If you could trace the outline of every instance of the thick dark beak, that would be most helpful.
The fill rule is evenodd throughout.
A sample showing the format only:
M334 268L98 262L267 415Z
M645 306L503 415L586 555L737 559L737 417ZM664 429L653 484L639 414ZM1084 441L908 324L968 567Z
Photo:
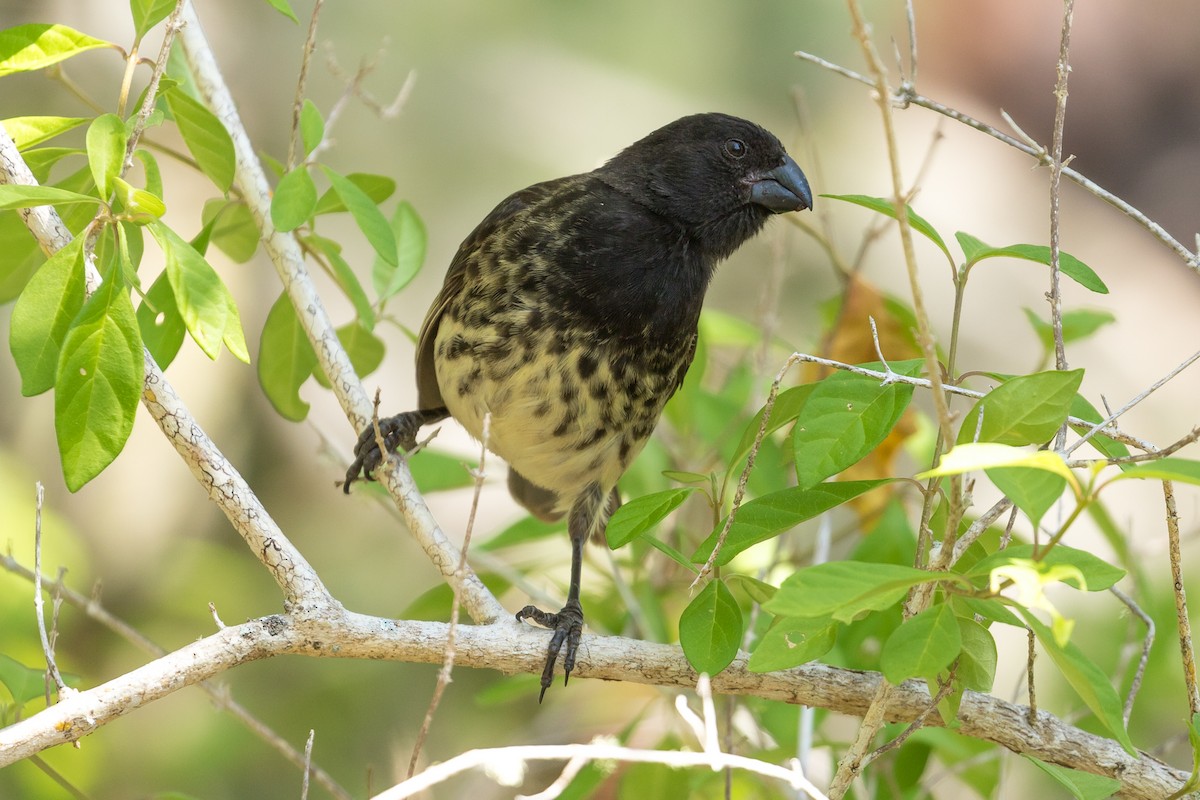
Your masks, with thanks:
M751 184L750 201L777 213L788 212L812 208L812 193L805 175L793 159L785 154L783 164L756 177Z

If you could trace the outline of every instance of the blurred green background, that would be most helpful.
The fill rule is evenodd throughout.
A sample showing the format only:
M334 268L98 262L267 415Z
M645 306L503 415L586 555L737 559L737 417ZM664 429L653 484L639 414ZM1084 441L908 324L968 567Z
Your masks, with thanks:
M426 269L391 308L415 330L459 241L504 195L536 181L590 169L642 135L683 114L716 109L754 119L777 134L809 174L816 192L882 194L891 191L876 110L865 88L792 57L802 49L860 69L861 60L842 4L774 0L438 2L326 3L307 94L327 115L344 91L342 74L374 61L363 87L387 106L412 72L411 92L397 119L383 119L359 100L348 100L324 159L341 172L365 171L393 176L430 231ZM52 397L21 398L11 359L0 359L0 530L17 559L32 564L33 482L46 484L45 562L84 594L100 584L103 604L168 649L210 633L209 601L228 624L280 610L278 591L143 412L127 450L107 472L74 496L65 491L53 442ZM438 581L395 517L361 492L347 499L335 487L354 437L331 396L310 382L302 394L314 407L307 423L284 423L263 399L252 370L224 354L214 365L188 346L167 374L200 421L342 602L355 611L397 616ZM1144 209L1179 237L1188 237L1200 216L1199 56L1186 32L1200 29L1200 11L1185 1L1154 0L1135 9L1079 7L1066 141L1077 167ZM232 696L299 749L316 728L314 759L359 797L401 778L433 686L437 667L288 658L247 665L222 677ZM170 789L208 800L298 797L300 774L194 689L139 710L71 748L48 750L43 758L94 798L150 797ZM1067 190L1063 246L1099 271L1114 291L1101 301L1121 322L1073 354L1072 365L1090 369L1084 389L1121 402L1178 362L1200 338L1196 280L1145 233L1072 187ZM1060 7L1040 0L934 1L919 5L920 91L998 125L1004 107L1036 138L1048 141ZM994 243L1046 241L1046 175L1003 146L916 109L900 115L905 174L912 179L935 139L938 143L914 205L942 231L966 230ZM654 689L580 681L535 706L533 681L458 668L425 748L426 760L440 760L472 747L585 740L623 728L635 715L663 713ZM256 147L279 159L286 154L292 99L310 3L298 3L299 27L256 0L200 2L197 9ZM778 222L720 269L708 305L753 318L763 302L763 275L777 252L785 265L777 301L781 337L810 351L819 332L815 309L839 288L823 253L791 227ZM1002 372L1028 369L1036 345L1020 307L1044 309L1042 272L1018 268L981 276L967 311L971 323L962 363ZM58 664L91 686L144 663L147 658L73 610L63 611ZM0 2L0 26L50 20L126 45L133 35L125 2ZM261 254L247 265L212 257L238 301L251 347L279 290L274 270ZM41 660L27 582L0 572L0 651L32 666ZM7 77L0 86L0 116L92 113L58 84L36 74ZM1185 378L1164 390L1154 410L1129 415L1128 428L1163 444L1193 425L1197 381ZM408 408L413 399L410 341L392 327L384 366L365 383L383 390L385 412ZM210 185L164 159L169 223L186 236L194 235ZM112 111L123 65L116 54L97 50L66 63L66 73L88 94ZM1117 505L1160 581L1167 575L1159 522L1136 513L1159 502L1131 488ZM68 797L29 763L0 770L0 798ZM1182 690L1168 640L1147 704L1177 726ZM485 491L478 537L485 537L520 518L495 470ZM864 3L884 54L906 35L900 2ZM541 563L552 594L565 578L567 543L554 541L517 554L520 567ZM818 201L842 247L853 252L869 220L863 212ZM867 261L870 279L906 297L899 250L888 240ZM939 327L950 317L944 266L926 251L930 311ZM436 797L507 797L513 793L473 774L439 789ZM461 535L466 503L462 492L431 496L434 513L452 536ZM372 255L347 219L330 225L365 280ZM475 450L465 435L447 428L437 446L468 459ZM1197 498L1184 492L1180 511L1193 520ZM336 321L348 319L349 305L330 302ZM1159 720L1151 710L1139 723L1152 730ZM526 600L516 591L504 599L514 609ZM142 52L157 53L156 33Z

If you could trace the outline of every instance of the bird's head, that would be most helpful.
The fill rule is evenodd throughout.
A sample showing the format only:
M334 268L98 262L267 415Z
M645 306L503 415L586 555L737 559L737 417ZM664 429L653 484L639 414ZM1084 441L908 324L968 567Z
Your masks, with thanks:
M753 122L720 113L704 113L681 118L657 130L622 151L597 172L598 176L637 202L687 228L719 259L728 255L761 228L769 215L812 208L812 194L806 177L775 136Z

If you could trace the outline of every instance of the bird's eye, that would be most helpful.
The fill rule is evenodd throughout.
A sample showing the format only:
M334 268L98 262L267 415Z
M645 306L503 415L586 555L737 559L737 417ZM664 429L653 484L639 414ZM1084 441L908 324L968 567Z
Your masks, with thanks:
M728 140L724 144L725 152L730 156L736 159L741 159L747 154L747 145L740 139L733 138Z

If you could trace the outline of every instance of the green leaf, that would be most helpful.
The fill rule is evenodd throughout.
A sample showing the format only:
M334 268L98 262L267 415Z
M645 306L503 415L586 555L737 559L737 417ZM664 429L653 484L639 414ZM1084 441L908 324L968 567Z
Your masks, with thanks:
M316 186L306 167L302 164L294 169L283 177L276 188L272 201L270 211L272 222L279 231L288 232L306 223L311 217L316 206L317 198Z
M83 203L100 204L99 200L95 197L50 186L8 185L0 185L0 210L7 210L47 205L53 205Z
M376 320L374 309L362 286L352 268L341 255L342 248L337 242L311 233L303 239L306 244L322 252L326 256L333 271L333 276L354 307L360 322L369 330L373 330Z
M23 151L88 122L89 118L49 116L25 116L8 118L2 121L4 127L19 149Z
M322 166L323 171L337 194L350 212L356 223L378 255L389 264L398 265L396 236L374 201L352 181L327 167Z
M55 381L55 422L65 481L70 491L76 491L102 471L121 452L131 431L144 379L144 356L133 307L128 293L116 278L115 269L81 309L64 340Z
M807 489L855 464L878 446L892 430L911 399L914 387L905 383L882 385L878 379L847 372L838 372L820 381L807 399L793 429L793 446L798 486ZM893 370L903 375L915 375L920 371L924 360L911 360L892 365ZM871 369L877 365L864 365Z
M418 488L422 493L426 493L456 489L472 485L474 481L470 471L478 466L476 462L436 451L424 451L419 458L410 461L410 468Z
M895 685L913 677L933 679L957 657L963 645L957 619L948 603L938 603L907 620L889 636L882 650L880 664L883 675Z
M1018 467L1002 467L987 470L986 473L997 488L1028 516L1034 528L1038 527L1045 513L1061 496L1066 486L1066 479L1060 475L1043 470Z
M839 195L824 194L820 196L852 203L872 210L896 220L895 205L893 199L867 196L863 195ZM953 260L944 241L938 232L925 220L916 213L910 206L906 206L909 224L914 230L930 239L949 258Z
M748 667L751 672L768 672L787 669L818 659L830 651L836 640L837 625L827 617L783 617L776 618L755 648L749 660Z
M1064 344L1082 340L1090 336L1105 325L1115 322L1115 316L1107 311L1081 309L1079 310L1065 311L1062 316L1062 331ZM1049 350L1054 347L1053 327L1031 309L1025 307L1024 311L1035 333L1045 348Z
M294 22L298 23L298 20L289 3L288 0L267 0L268 4L270 5L280 13Z
M0 683L7 688L14 702L18 705L22 705L30 701L44 696L46 691L45 670L32 667L28 667L7 655L0 653Z
M344 177L357 187L362 190L373 203L379 204L386 200L394 193L396 185L394 180L385 176L365 173L349 173ZM322 195L315 211L315 215L343 212L349 210L336 189L332 188Z
M910 588L919 584L938 580L957 579L954 575L927 571L902 565L849 561L833 561L798 570L786 579L774 596L763 608L777 616L814 617L830 616L839 622L851 622L862 613L890 608L904 598Z
M753 545L770 539L794 526L890 481L883 480L845 481L821 484L810 489L795 487L768 494L745 503L739 509L716 563L720 565L728 564L736 555ZM698 548L692 559L697 563L707 561L725 525L723 520Z
M740 573L731 573L724 578L729 586L740 586L750 599L760 604L767 602L777 591L776 587L756 578Z
M308 413L309 405L299 397L299 388L312 373L317 363L316 356L302 328L286 291L277 300L268 313L261 336L257 370L259 382L266 396L281 416L292 421L302 421Z
M743 621L741 612L732 594L721 580L712 580L703 588L682 612L679 624L679 639L687 660L696 671L714 676L724 670L737 655L743 632Z
M86 136L86 144L90 168L101 199L108 200L113 190L113 181L120 175L123 165L127 139L127 133L124 122L116 115L111 113L101 115L95 119L89 127Z
M1122 788L1122 783L1116 779L1050 764L1027 754L1021 755L1070 792L1071 796L1079 800L1105 800Z
M209 109L177 87L163 93L186 146L202 170L222 193L228 192L233 182L236 160L232 139L222 123Z
M346 351L357 375L361 378L375 371L382 361L385 354L385 344L362 324L356 321L338 328L336 332L343 347ZM322 369L313 369L313 376L321 386L328 389L332 387Z
M962 645L959 664L956 671L957 678L965 688L984 693L990 692L993 687L998 659L996 643L991 633L982 625L972 619L957 617Z
M1200 485L1200 461L1171 457L1167 457L1154 461L1138 464L1118 475L1114 480L1126 478L1164 480L1176 481L1189 484Z
M688 496L698 490L694 487L674 488L640 497L623 504L612 516L607 526L605 535L610 548L615 550L650 531L686 500Z
M301 138L303 144L305 157L311 154L324 138L325 124L320 111L311 100L305 99L302 105L299 123Z
M165 270L158 277L147 292L137 310L137 319L143 342L159 366L165 370L173 360L181 346L187 329L176 305L173 291Z
M152 153L144 148L137 148L134 153L135 158L142 164L146 190L158 198L163 197L163 183L159 166Z
M225 295L227 306L227 314L225 326L222 337L222 342L231 354L244 364L250 364L250 358L248 348L246 343L238 309L232 295L226 290Z
M1013 378L995 388L979 401L965 417L959 431L958 444L974 442L977 429L979 442L996 442L1012 445L1042 444L1052 438L1066 419L1082 380L1084 369L1066 371L1051 370ZM983 419L981 427L977 421L982 412Z
M1023 244L1017 244L1000 247L992 247L966 233L958 232L956 236L967 257L968 268L983 259L998 257L1008 257L1035 262L1050 266L1050 248L1046 246ZM1059 251L1059 264L1061 273L1091 291L1101 294L1108 294L1108 288L1095 272L1083 262L1067 253Z
M1137 754L1123 722L1123 705L1108 676L1071 641L1060 646L1053 632L1029 610L1019 606L1014 609L1033 631L1044 650L1058 668L1062 675L1097 718L1130 755Z
M27 150L22 153L22 157L37 182L44 185L49 182L49 174L53 167L69 156L83 156L86 160L86 152L80 148L62 147L40 147Z
M236 263L245 263L251 259L256 251L260 238L258 227L248 207L240 201L230 201L222 199L214 199L206 202L202 214L202 218L206 225L212 225L211 234L211 242Z
M1078 570L1086 583L1085 590L1094 592L1107 590L1125 576L1125 571L1104 561L1090 552L1059 544L1053 548L1039 555L1037 560L1046 565L1052 567L1070 566ZM1033 559L1039 550L1031 543L1010 546L979 561L965 573L967 577L986 577L997 567L1024 559ZM1080 589L1077 581L1069 579L1063 582Z
M113 179L117 197L123 206L127 215L137 224L145 224L161 217L167 210L162 200L149 192L132 186L121 178L117 177Z
M10 349L22 380L21 392L25 397L39 394L54 386L61 350L71 324L85 303L84 263L82 247L83 237L76 237L47 260L31 278L14 306L11 316L9 336Z
M527 515L477 546L481 550L491 552L513 546L541 540L551 536L565 536L566 526L565 521L544 522L534 517ZM423 459L438 451L426 450L420 455ZM421 459L413 459L410 463L410 468L416 465ZM472 547L476 546L473 541Z
M390 222L397 246L397 263L393 266L381 256L375 259L372 272L373 284L380 301L386 301L401 291L418 273L425 259L427 240L426 227L409 201L401 201L394 210Z
M0 31L0 77L15 73L42 69L85 51L102 47L114 47L109 43L86 35L66 26L54 24L35 23L17 26Z
M176 4L175 0L130 0L131 13L137 37L142 38L147 32L164 19L173 11Z
M164 253L167 273L179 310L189 333L205 354L214 359L218 354L229 324L232 299L217 273L194 248L161 222L153 222L148 227Z

